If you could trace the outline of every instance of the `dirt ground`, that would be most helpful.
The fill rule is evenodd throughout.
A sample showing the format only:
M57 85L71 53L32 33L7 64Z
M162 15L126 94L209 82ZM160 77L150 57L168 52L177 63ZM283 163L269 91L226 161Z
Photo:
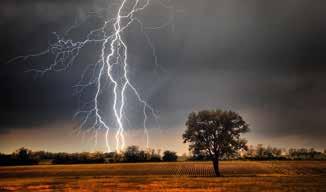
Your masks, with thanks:
M142 163L108 164L72 165L48 165L28 166L0 167L0 191L86 191L149 191L225 191L229 192L238 191L287 191L291 192L304 191L326 191L326 161L223 161L221 164L221 172L223 176L218 178L214 177L214 173L210 162L187 162L165 163Z

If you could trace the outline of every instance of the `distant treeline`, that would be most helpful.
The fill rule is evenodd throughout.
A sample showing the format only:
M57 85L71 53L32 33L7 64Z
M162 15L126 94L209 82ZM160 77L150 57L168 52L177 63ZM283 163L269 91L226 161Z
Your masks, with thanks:
M88 153L90 152L74 153L62 153L64 152L55 153L43 151L32 151L26 148L21 148L17 150L11 154L0 154L0 165L24 165L47 164L78 164L101 163L106 163L129 162L149 162L172 161L176 161L178 157L177 156L176 152L170 151L164 151L162 156L160 150L149 149L147 150L142 150L137 146L128 146L125 151L120 153L114 152L106 153L100 152Z
M246 151L244 150L239 151L235 154L223 157L221 158L224 160L280 160L326 160L326 148L323 152L317 151L313 148L308 149L306 148L293 148L287 149L283 148L279 148L268 146L266 147L261 144L256 145L258 146L254 146L250 145ZM199 152L194 151L192 155L189 159L192 160L209 160L209 158L206 154Z
M206 154L194 151L191 155L184 154L181 156L177 156L176 152L165 150L161 155L161 151L152 149L143 150L136 146L128 146L125 151L120 153L114 152L106 153L100 152L88 153L90 152L74 153L62 153L64 152L55 153L43 151L32 151L26 148L21 148L10 154L0 154L0 165L24 165L47 164L77 164L100 163L146 162L175 161L179 160L184 161L202 161L209 160L209 158ZM326 149L322 152L314 150L313 148L308 149L304 148L296 149L293 148L289 149L284 149L267 146L267 147L260 144L256 146L249 146L247 151L238 151L238 153L225 157L223 157L223 160L326 160Z

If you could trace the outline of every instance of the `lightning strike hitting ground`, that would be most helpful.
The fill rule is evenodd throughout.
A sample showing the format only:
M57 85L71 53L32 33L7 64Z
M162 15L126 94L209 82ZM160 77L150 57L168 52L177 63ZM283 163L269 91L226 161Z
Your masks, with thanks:
M81 76L80 82L75 86L77 94L81 93L87 88L91 86L96 86L95 95L91 101L84 104L79 111L75 114L75 118L81 117L80 125L80 129L86 129L94 132L95 142L96 144L99 131L104 129L105 133L104 137L107 151L112 151L109 140L111 129L116 130L115 135L115 150L119 152L123 150L125 146L125 120L129 120L125 112L127 101L126 91L129 89L137 100L142 106L143 115L144 117L143 121L144 133L146 137L146 147L149 148L149 135L147 126L149 115L157 120L158 116L153 109L143 98L137 89L131 81L128 74L129 63L128 58L128 46L122 36L124 31L133 23L139 24L141 31L145 36L147 42L152 50L155 65L157 66L157 58L155 49L150 39L141 20L137 18L136 13L140 12L149 6L151 0L122 0L119 5L116 15L112 18L106 19L101 27L91 30L86 36L85 40L76 42L65 38L54 32L56 39L55 43L49 45L47 49L39 53L16 57L9 61L9 63L18 60L26 60L31 58L50 54L54 56L54 62L44 69L33 69L27 70L42 75L50 71L65 71L73 64L80 51L86 45L92 43L100 43L101 47L99 59L95 64L89 65ZM114 122L108 123L101 107L100 98L106 88L107 81L113 85L112 90L113 95L112 108L114 118ZM162 25L145 28L151 30L160 29L169 25L170 21ZM86 73L91 71L91 76L88 81L84 84ZM166 5L162 2L158 1L165 9L172 9L172 7ZM70 27L65 33L66 34L74 28L78 27L77 24ZM118 70L122 70L121 74L117 73ZM111 27L111 32L107 29Z

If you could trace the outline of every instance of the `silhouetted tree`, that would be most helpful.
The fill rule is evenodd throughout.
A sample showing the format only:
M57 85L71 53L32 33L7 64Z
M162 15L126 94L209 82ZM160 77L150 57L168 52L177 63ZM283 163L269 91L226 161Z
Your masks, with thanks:
M158 150L152 149L147 149L147 152L149 157L149 161L152 162L159 162L161 161L161 157L160 153L161 151L159 148Z
M249 130L248 124L244 121L242 117L236 113L231 111L213 110L209 111L205 110L197 113L193 112L189 114L188 119L186 123L187 129L183 135L184 143L190 143L189 147L190 151L195 149L204 152L209 156L213 163L214 169L216 176L220 176L219 167L219 159L224 156L231 155L235 153L241 149L247 150L246 141L245 139L240 138L240 134L248 132Z
M138 146L128 146L124 153L124 155L125 161L130 162L136 162L140 161L140 151Z
M26 148L23 147L18 149L11 155L12 163L13 164L22 165L27 164L25 165L36 164L38 163L38 161L32 158L32 151Z
M31 156L31 152L32 154L31 150L30 150L26 148L22 147L23 148L19 148L17 151L16 149L16 153L17 159L24 161L26 161L30 159L32 158L30 158Z
M257 144L256 149L256 158L260 160L264 158L264 154L265 148L264 150L263 144Z
M163 158L162 156L163 161L176 161L178 157L177 156L176 152L170 151L168 150L163 152Z

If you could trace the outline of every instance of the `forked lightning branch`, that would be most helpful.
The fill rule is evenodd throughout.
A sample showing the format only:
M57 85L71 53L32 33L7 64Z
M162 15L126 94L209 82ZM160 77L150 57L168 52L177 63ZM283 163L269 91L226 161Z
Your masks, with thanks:
M146 140L146 147L149 147L149 135L147 126L149 117L156 119L159 117L154 110L145 100L129 77L128 46L123 36L133 22L140 26L141 32L145 35L147 42L152 49L153 64L157 66L157 59L154 47L149 37L145 31L143 23L137 16L138 13L149 7L151 0L121 0L119 4L118 8L114 17L105 19L104 18L103 25L93 30L89 31L83 41L74 41L58 34L54 33L56 40L54 43L50 44L48 48L38 53L14 58L8 62L13 62L19 60L25 60L40 56L51 55L54 57L53 62L45 68L41 69L32 69L28 70L42 75L43 74L52 71L65 71L74 64L75 59L79 56L81 51L87 44L96 43L101 43L100 54L97 61L94 61L92 75L86 83L84 82L85 74L81 74L81 81L76 86L80 92L92 86L96 87L94 96L91 102L91 109L86 109L82 108L74 115L80 119L80 129L85 129L94 131L97 142L98 132L101 130L105 132L103 136L105 140L107 151L112 151L110 136L115 137L115 151L122 151L125 147L126 142L125 131L125 122L128 118L126 111L126 107L128 103L128 99L126 91L131 91L133 96L142 106L143 120L143 127ZM113 95L112 100L113 119L108 119L103 110L101 103L101 99L106 98L101 96L106 90L104 89L110 89ZM170 21L161 25L151 27L148 29L160 29L167 26ZM157 1L167 9L173 9L159 0ZM112 85L108 88L107 81ZM116 73L118 68L122 73ZM79 26L70 26L73 28Z

